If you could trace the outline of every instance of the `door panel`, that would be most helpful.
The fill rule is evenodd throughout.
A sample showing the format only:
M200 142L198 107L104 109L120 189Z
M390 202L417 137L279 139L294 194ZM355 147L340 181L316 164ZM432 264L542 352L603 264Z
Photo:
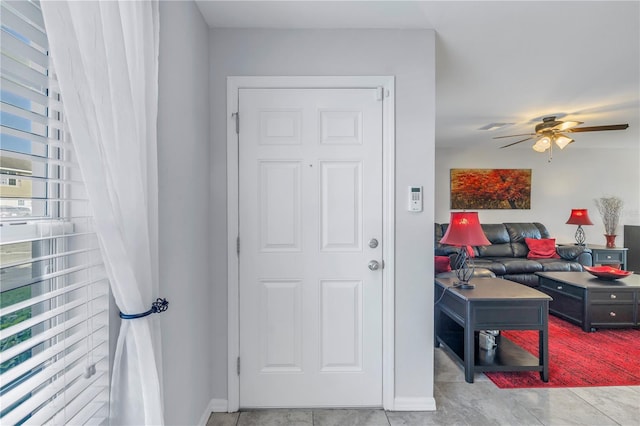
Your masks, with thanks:
M301 196L300 189L301 165L299 161L263 161L259 163L260 173L260 202L259 211L261 212L260 225L261 242L260 247L262 252L301 251Z
M382 260L382 104L375 89L239 89L240 134L239 139L239 224L241 247L239 263L240 337L240 407L382 406L382 270L372 271L367 267L370 260ZM376 248L370 248L367 243L373 237L381 242Z
M362 313L363 309L362 302L362 281L324 280L321 283L321 317L320 324L322 332L321 349L322 356L321 361L321 371L354 371L358 372L362 371Z
M259 353L263 354L261 373L290 372L301 372L302 332L301 281L294 280L277 282L265 280L261 282L260 305L261 309L260 334L261 339Z
M321 197L321 251L362 251L362 187L361 162L322 161L320 165L321 171L321 185L320 189Z

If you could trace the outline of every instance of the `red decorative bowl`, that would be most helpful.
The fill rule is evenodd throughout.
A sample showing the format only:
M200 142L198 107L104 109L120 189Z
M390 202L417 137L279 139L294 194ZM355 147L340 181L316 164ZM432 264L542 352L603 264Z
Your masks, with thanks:
M634 273L632 271L627 271L616 268L609 266L595 266L597 267L582 266L585 270L596 277L601 279L612 280L626 277Z

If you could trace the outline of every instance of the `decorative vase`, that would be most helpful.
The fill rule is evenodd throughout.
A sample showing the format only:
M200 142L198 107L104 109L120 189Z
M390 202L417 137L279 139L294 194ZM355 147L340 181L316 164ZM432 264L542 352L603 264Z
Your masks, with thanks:
M606 247L609 248L615 248L615 239L617 235L606 235L605 233L606 243Z

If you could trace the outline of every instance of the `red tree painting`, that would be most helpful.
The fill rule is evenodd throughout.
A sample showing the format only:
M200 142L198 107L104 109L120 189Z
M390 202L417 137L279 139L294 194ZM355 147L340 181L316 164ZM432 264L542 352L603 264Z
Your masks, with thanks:
M531 169L451 169L451 209L530 209L531 193Z

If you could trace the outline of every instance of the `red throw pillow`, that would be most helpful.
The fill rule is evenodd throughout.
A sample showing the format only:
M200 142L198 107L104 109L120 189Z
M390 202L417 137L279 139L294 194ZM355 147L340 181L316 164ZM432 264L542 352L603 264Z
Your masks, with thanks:
M528 252L527 258L531 259L540 258L560 258L556 251L555 239L539 239L525 238L525 242L529 249L529 254Z
M438 273L451 271L450 262L450 261L448 256L435 256L435 271L436 275Z

